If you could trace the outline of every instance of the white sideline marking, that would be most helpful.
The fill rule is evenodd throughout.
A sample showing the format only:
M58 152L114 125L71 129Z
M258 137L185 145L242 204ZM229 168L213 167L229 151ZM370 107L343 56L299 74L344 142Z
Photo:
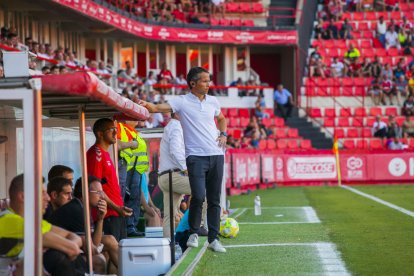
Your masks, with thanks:
M388 207L396 210L409 216L414 217L414 212L411 211L398 206L388 202L376 197L358 190L354 188L347 186L340 186L343 188L350 191L367 198L377 202Z
M315 211L312 207L302 207L305 213L305 215L309 223L321 223L321 222L318 217Z
M183 275L186 276L191 276L199 261L200 261L206 250L208 245L208 241L206 241L203 246L202 248L196 256L195 258L184 272Z
M243 214L247 211L247 208L243 208L245 209L242 209L242 211L233 217L235 219L242 215Z
M335 244L329 243L319 242L317 243L283 243L261 244L248 244L234 245L224 246L227 248L235 248L256 247L279 246L310 246L315 247L318 253L324 273L324 275L333 276L341 276L339 275L347 276L351 275L347 270L341 258L334 245Z
M239 226L240 224L251 225L270 225L287 224L299 224L316 223L321 223L319 222L310 222L306 221L298 222L293 222L287 221L285 222L238 222Z

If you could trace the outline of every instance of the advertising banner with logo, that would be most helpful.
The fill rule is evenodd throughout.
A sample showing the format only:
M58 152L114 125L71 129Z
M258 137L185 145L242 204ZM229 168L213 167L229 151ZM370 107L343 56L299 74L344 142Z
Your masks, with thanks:
M121 15L90 0L52 0L55 2L75 10L93 18L137 36L148 39L184 42L240 44L284 44L296 44L298 40L297 31L252 31L230 30L210 30L206 24L206 29L174 28L176 27L148 25L131 19Z
M224 174L225 180L224 178L226 188L230 188L231 186L231 180L232 176L231 171L231 155L229 154L225 154L224 167Z
M341 154L340 157L340 163L342 180L345 181L350 181L365 180L368 178L367 169L367 159L365 155L357 154Z
M233 172L234 184L236 187L240 185L240 186L254 184L260 184L260 154L254 154L232 153L233 168Z
M368 157L370 161L369 172L369 178L373 180L383 181L384 180L396 181L397 182L403 180L414 180L414 153L402 153L400 154L377 154L369 156Z
M329 156L320 155L310 156L305 156L289 155L286 159L286 180L290 181L305 180L335 180L337 176L337 171L335 158L333 155Z
M262 174L263 182L266 183L271 183L276 181L276 175L277 173L275 169L276 165L275 164L275 156L271 154L262 154L261 156L262 168L261 172ZM283 161L279 162L283 165Z

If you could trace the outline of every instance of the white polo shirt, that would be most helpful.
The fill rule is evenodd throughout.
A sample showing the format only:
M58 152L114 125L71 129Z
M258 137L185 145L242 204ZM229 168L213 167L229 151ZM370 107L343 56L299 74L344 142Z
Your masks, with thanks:
M185 146L186 157L191 155L202 156L223 155L224 151L222 147L219 146L217 140L219 133L214 120L220 113L220 106L216 97L212 96L206 95L204 100L200 101L193 93L187 93L189 94L174 97L168 102L174 113L176 113L180 116L180 120L183 130Z

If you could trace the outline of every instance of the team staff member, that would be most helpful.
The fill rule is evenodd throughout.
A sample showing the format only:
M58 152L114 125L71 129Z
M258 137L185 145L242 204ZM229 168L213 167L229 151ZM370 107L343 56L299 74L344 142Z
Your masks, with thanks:
M126 218L127 228L127 236L142 236L142 233L138 232L136 228L140 214L141 183L143 174L148 171L149 164L148 160L147 147L145 140L141 137L135 129L137 125L137 121L127 121L124 123L118 123L118 138L120 141L118 151L119 149L119 161L123 164L122 169L126 171L126 179L124 197L125 205L133 210L133 215Z
M108 205L108 209L103 224L103 232L108 235L113 235L117 241L126 238L125 222L124 217L132 215L132 209L125 207L121 194L121 192L115 168L108 152L108 149L111 145L116 143L116 137L117 129L112 120L107 118L103 118L96 121L93 127L93 132L96 138L96 142L87 152L87 165L88 175L94 176L100 179L102 184L103 190L106 195L105 199ZM93 210L93 218L95 222L97 218L96 210Z
M223 174L224 158L224 148L226 144L227 136L226 132L227 126L225 118L220 110L220 106L217 99L213 96L207 95L209 89L210 79L210 75L208 71L200 67L191 68L187 76L187 82L191 91L186 95L177 96L173 98L166 103L156 105L145 101L139 103L153 113L162 112L164 113L171 112L177 113L180 117L185 142L186 162L190 182L192 197L189 210L189 214L190 236L187 242L187 246L192 247L198 247L198 237L197 233L200 227L203 201L207 197L208 208L207 213L209 249L218 252L227 252L218 239L220 216L220 197ZM218 131L215 122L215 117L217 119Z

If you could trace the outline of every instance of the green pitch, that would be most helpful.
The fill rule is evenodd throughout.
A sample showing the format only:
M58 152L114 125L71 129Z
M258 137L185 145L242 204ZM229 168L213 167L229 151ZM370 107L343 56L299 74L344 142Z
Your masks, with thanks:
M202 255L202 241L199 248L190 250L172 274L181 275L188 273L195 275L414 275L414 217L405 214L345 189L337 187L280 187L273 189L254 192L253 194L230 197L231 207L235 211L232 215L240 224L240 234L234 239L220 239L227 248L226 254L213 253L207 249ZM414 185L382 186L351 186L358 190L413 212L414 208ZM262 204L262 216L254 216L253 205L255 194L260 195ZM188 269L192 262L194 269Z

